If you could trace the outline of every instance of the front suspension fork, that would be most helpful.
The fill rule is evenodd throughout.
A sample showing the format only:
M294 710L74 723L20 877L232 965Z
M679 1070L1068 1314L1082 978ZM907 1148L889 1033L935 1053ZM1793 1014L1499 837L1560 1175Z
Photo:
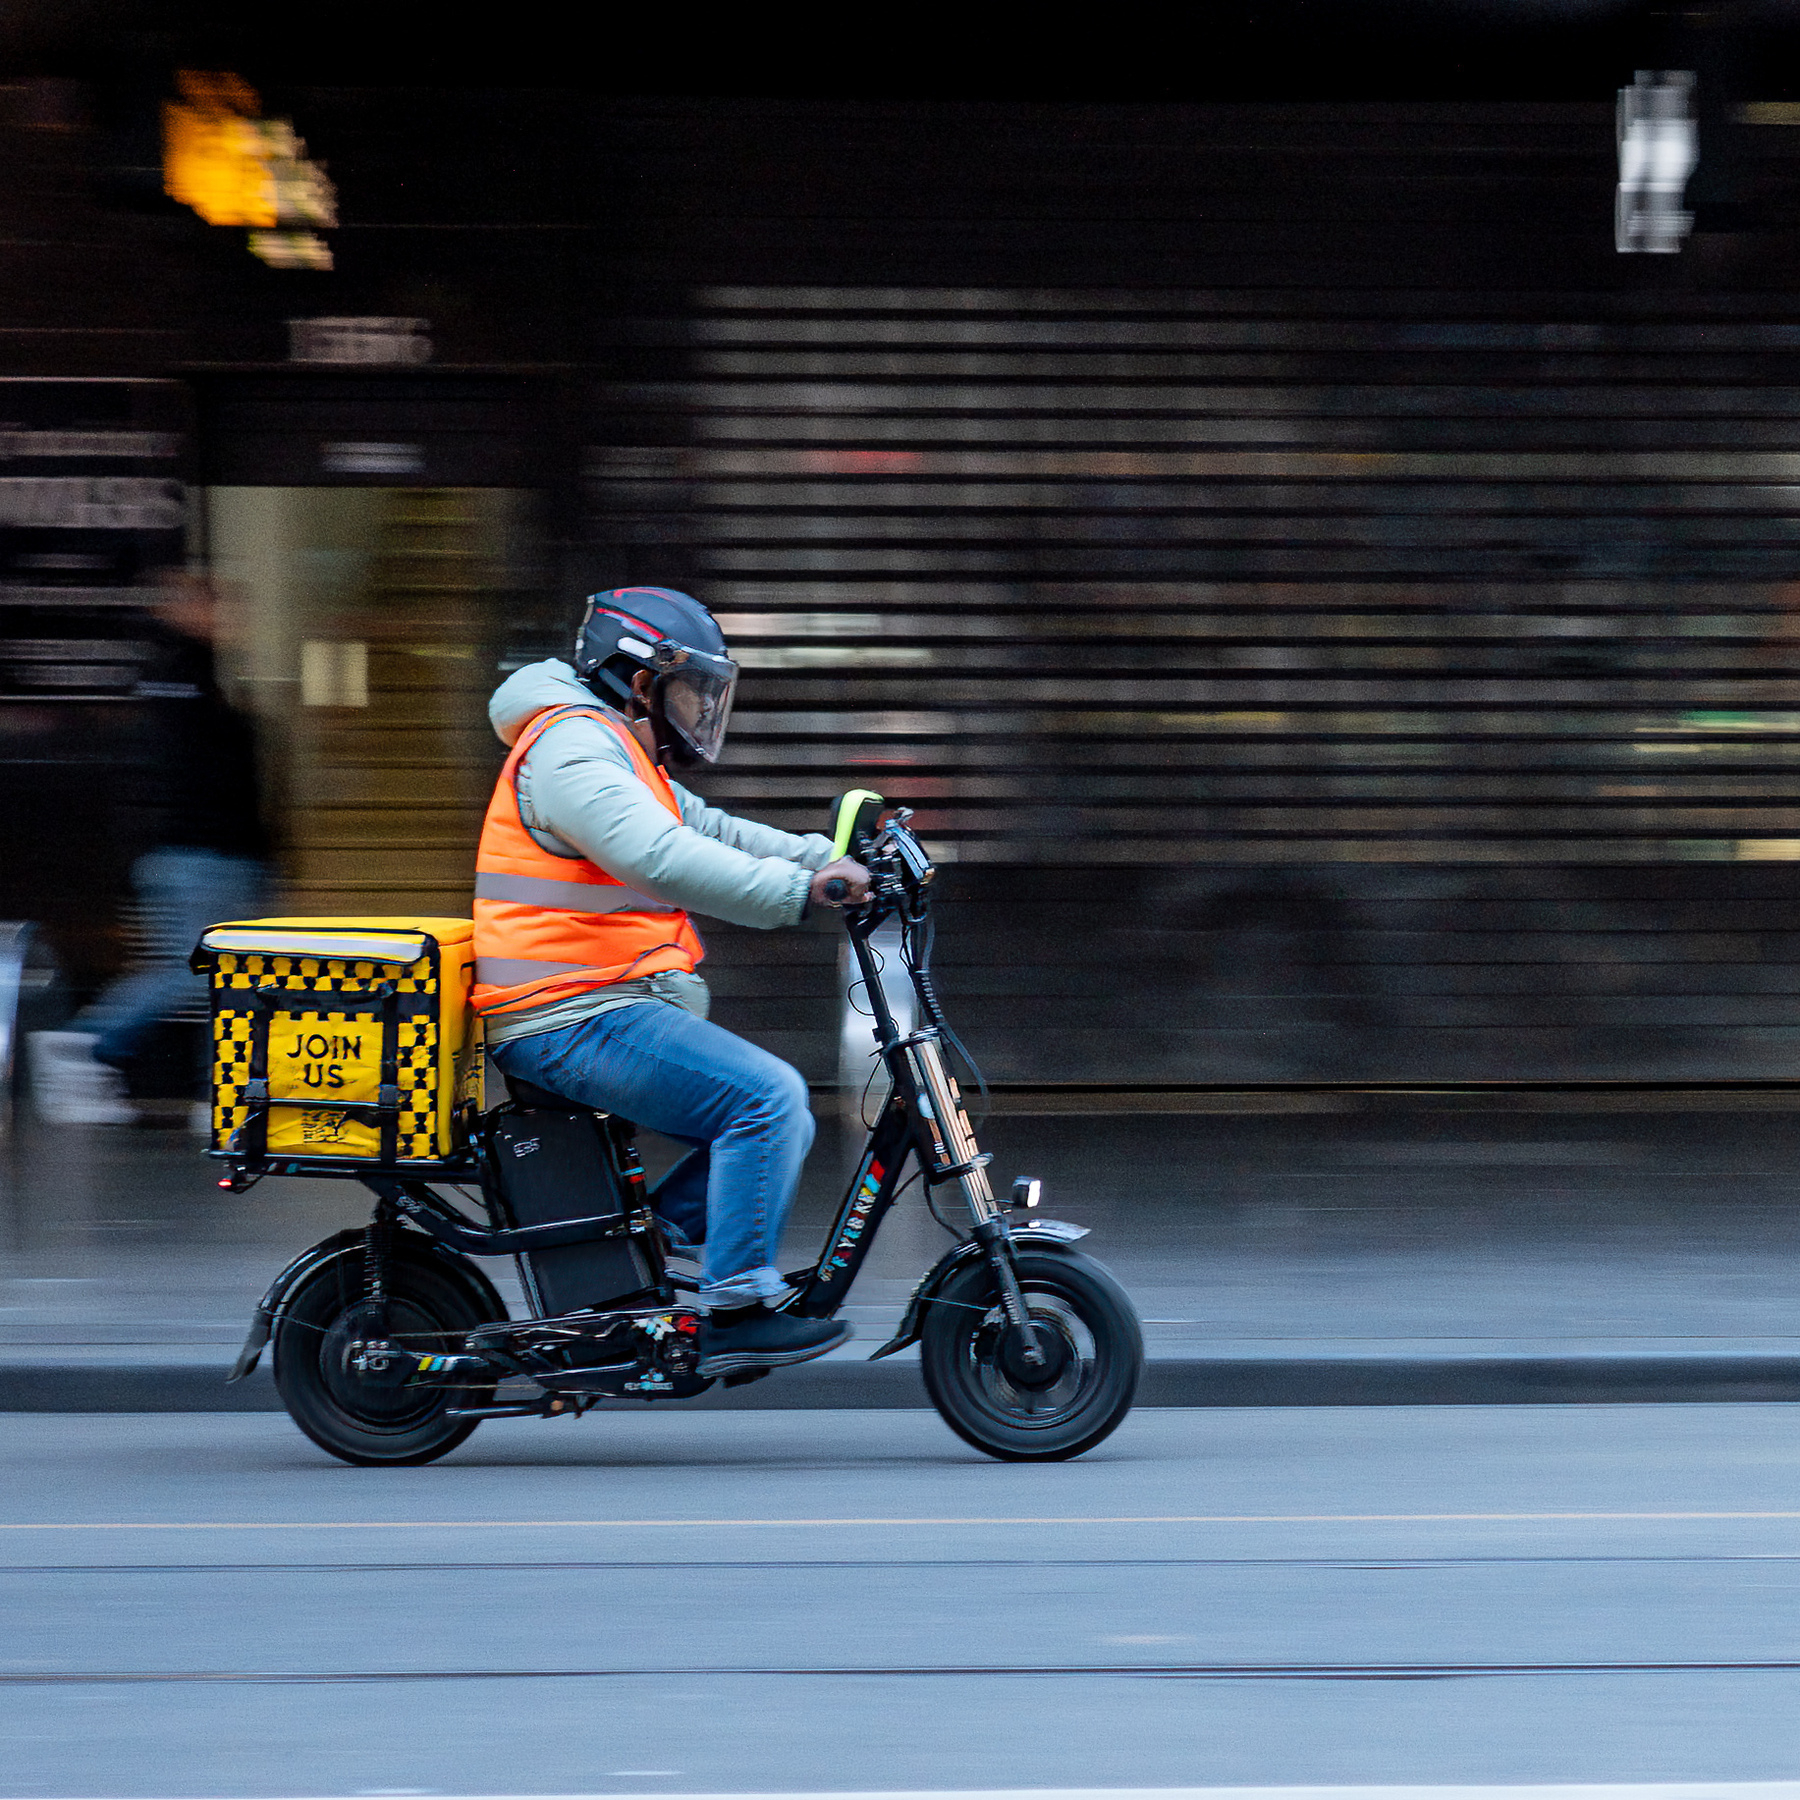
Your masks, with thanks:
M982 1248L999 1287L1002 1309L1010 1327L1018 1333L1024 1362L1034 1368L1043 1366L1045 1358L1019 1282L1012 1242L1003 1218L995 1216L975 1226L971 1235Z
M928 1126L931 1151L928 1180L957 1179L973 1219L972 1238L982 1249L999 1288L1002 1309L1010 1328L1018 1334L1024 1363L1034 1368L1043 1366L1046 1360L1019 1281L1013 1247L1004 1212L994 1198L987 1171L988 1157L980 1153L957 1089L945 1067L936 1033L917 1032L901 1044L913 1079L918 1106Z

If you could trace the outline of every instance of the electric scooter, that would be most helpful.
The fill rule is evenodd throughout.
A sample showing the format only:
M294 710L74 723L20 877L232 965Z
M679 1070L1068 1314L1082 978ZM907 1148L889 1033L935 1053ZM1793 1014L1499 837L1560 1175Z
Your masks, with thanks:
M376 1197L370 1224L316 1243L282 1271L263 1298L231 1380L246 1377L272 1342L275 1386L290 1417L317 1444L345 1462L366 1465L428 1464L464 1442L484 1418L577 1415L605 1400L688 1400L714 1385L698 1373L702 1327L695 1278L671 1267L672 1247L653 1210L631 1123L508 1077L508 1100L472 1120L460 1161L449 1166L451 1192L482 1211L479 1220L439 1190L445 1178L363 1170L355 1175ZM1101 1443L1130 1411L1143 1364L1141 1327L1130 1300L1108 1270L1074 1247L1086 1229L1037 1215L1040 1182L1022 1177L998 1200L947 1057L962 1054L943 1014L931 975L933 865L901 809L859 789L838 802L836 848L870 870L870 898L842 912L889 1088L816 1262L789 1275L791 1312L826 1319L843 1307L883 1221L905 1188L922 1178L928 1207L957 1241L916 1285L897 1330L870 1360L918 1345L925 1392L951 1429L990 1457L1023 1461L1068 1459ZM903 1030L883 988L875 933L896 923L919 1025ZM515 1319L473 1257L516 1256L530 1316ZM323 1172L236 1164L221 1186L239 1192L269 1172ZM938 1205L941 1193L958 1194L967 1223L952 1227ZM782 1372L759 1368L722 1377L727 1388Z

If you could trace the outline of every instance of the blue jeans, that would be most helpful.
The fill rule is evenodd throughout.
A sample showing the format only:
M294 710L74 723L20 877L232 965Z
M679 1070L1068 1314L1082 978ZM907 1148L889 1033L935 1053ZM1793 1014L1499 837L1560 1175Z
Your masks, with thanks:
M622 1117L695 1148L659 1183L652 1198L656 1212L691 1242L704 1241L701 1300L710 1307L744 1306L788 1291L773 1262L815 1129L804 1081L792 1067L734 1035L671 1004L649 1000L610 1010L561 1029L512 1040L494 1047L493 1058L505 1073Z
M207 998L206 978L189 972L187 960L203 931L217 922L256 916L263 906L267 878L263 863L201 848L165 847L142 855L131 868L131 885L141 906L149 953L146 964L112 983L72 1023L72 1028L96 1034L96 1059L116 1065L129 1061L156 1022L193 1005L203 1009Z

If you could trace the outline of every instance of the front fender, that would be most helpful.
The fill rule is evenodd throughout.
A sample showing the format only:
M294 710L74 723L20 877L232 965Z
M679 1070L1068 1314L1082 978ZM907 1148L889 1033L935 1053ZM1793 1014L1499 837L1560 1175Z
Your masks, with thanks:
M981 1245L967 1240L950 1249L914 1288L896 1334L872 1353L868 1360L880 1360L919 1340L924 1310L956 1271L985 1254ZM1089 1234L1089 1229L1054 1219L1034 1219L1009 1227L1009 1237L1016 1247L1040 1247L1068 1245Z
M366 1246L366 1229L350 1227L302 1251L276 1276L258 1306L242 1351L227 1379L227 1384L246 1378L255 1368L294 1292L312 1275L336 1261L354 1258L360 1265ZM483 1271L472 1260L418 1233L408 1232L400 1238L401 1254L416 1252L450 1262L496 1320L506 1317L506 1306Z

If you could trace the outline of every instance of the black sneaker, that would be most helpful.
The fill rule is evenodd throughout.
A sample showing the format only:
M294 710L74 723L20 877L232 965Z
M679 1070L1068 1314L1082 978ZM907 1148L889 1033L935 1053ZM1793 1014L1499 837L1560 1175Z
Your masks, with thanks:
M717 1314L703 1325L697 1373L704 1377L717 1377L747 1370L768 1369L803 1362L825 1354L853 1337L853 1327L845 1321L798 1317L759 1306Z

